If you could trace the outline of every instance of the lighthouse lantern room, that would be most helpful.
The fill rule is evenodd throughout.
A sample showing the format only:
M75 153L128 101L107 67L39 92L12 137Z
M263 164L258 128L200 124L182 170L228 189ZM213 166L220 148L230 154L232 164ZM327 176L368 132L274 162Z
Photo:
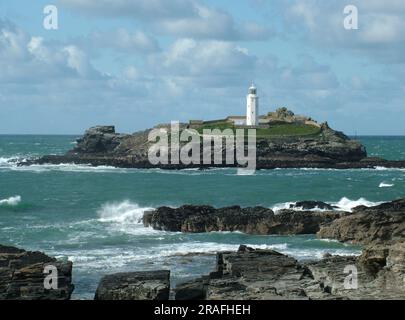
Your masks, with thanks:
M259 98L257 95L257 91L256 87L252 84L253 85L249 88L249 92L247 96L247 112L246 125L249 126L257 126L258 124L258 117L259 109L258 111L259 105Z

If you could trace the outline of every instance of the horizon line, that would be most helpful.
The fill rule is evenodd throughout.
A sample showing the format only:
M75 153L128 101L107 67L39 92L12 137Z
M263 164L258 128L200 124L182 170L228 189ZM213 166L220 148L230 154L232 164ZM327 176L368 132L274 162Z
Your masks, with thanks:
M0 133L0 136L83 136L84 132L82 133ZM403 134L356 134L358 135L352 134L345 134L349 137L401 137L405 137L405 133ZM131 133L119 132L121 133L128 134L132 134L136 132Z

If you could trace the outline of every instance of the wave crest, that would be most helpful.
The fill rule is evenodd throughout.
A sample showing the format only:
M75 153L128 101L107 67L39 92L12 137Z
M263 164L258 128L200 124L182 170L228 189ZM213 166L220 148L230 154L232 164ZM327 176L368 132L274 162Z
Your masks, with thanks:
M144 212L149 210L153 210L153 208L149 208L141 207L140 208L138 204L130 202L129 200L124 200L126 201L108 203L104 204L97 212L99 216L99 221L102 222L130 223L138 224L142 223Z
M371 207L376 206L382 203L383 202L373 202L368 200L364 198L361 198L357 200L352 200L348 198L344 197L337 203L331 203L339 208L337 209L340 210L351 212L355 207L362 206Z
M0 207L1 205L10 206L17 206L21 201L21 196L17 195L18 196L13 196L6 199L4 199L0 200Z
M395 185L391 183L381 182L379 186L379 188L389 188L394 186Z
M362 206L371 207L376 206L381 204L383 202L376 202L370 201L364 198L360 198L356 200L352 200L346 197L342 197L338 202L329 202L327 203L335 207L334 211L344 211L351 212L355 207ZM290 206L296 204L296 202L287 202L283 203L279 203L270 208L275 212L277 212L284 209L288 209L296 211L328 211L330 210L316 208L309 210L305 210L301 208L290 208Z

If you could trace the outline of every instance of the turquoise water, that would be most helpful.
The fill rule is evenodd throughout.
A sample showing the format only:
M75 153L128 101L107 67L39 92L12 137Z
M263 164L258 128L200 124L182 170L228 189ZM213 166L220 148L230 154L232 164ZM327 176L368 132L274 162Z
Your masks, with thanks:
M238 175L236 169L220 169L208 171L189 170L175 171L124 169L105 167L95 168L70 164L16 167L14 162L19 159L46 154L59 154L71 149L77 136L0 136L0 243L14 245L33 250L38 250L74 261L74 282L76 286L73 298L88 299L93 297L99 279L102 275L115 272L166 268L171 270L174 282L185 280L212 271L215 259L213 253L219 250L234 250L242 243L264 248L272 248L300 259L320 258L324 252L343 254L358 254L359 248L330 241L317 240L314 236L251 236L238 233L217 233L189 235L156 231L144 227L139 222L144 210L164 205L177 206L184 204L210 204L216 206L236 205L249 206L261 205L278 209L298 200L321 200L338 204L343 208L349 209L359 204L371 205L405 196L405 170L379 168L375 170L318 170L292 169L259 171L253 176ZM405 137L358 137L366 146L370 155L394 159L405 159Z

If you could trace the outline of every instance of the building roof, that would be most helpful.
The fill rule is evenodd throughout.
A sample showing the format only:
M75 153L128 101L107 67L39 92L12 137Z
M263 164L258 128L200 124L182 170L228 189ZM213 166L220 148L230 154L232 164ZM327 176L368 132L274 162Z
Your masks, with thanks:
M246 116L228 116L227 119L246 119Z

